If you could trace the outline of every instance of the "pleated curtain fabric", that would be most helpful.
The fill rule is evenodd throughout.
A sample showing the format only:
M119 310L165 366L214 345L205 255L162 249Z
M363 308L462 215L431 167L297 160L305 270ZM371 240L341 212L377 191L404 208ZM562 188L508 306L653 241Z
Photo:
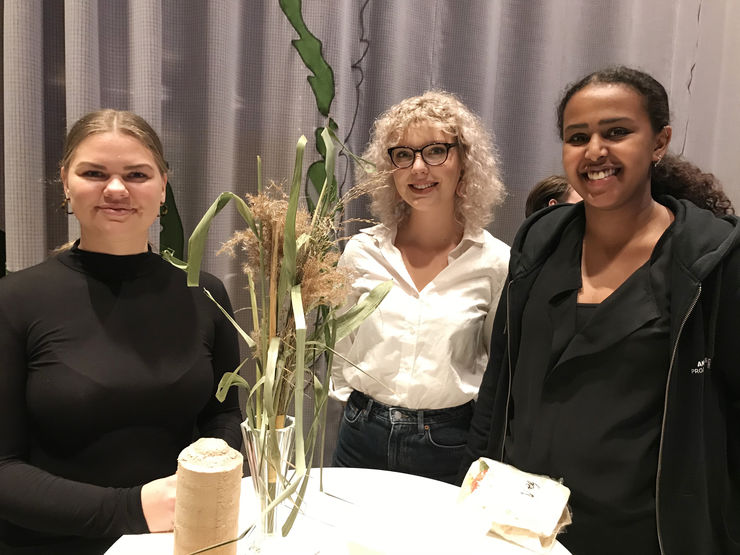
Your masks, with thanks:
M313 132L325 123L306 78L311 74L290 42L298 37L276 0L4 0L3 7L3 163L0 226L6 233L8 271L15 271L42 261L53 248L79 235L77 221L63 210L58 167L65 130L85 112L103 107L136 110L160 133L171 168L169 175L186 237L219 192L229 190L242 195L256 192L256 156L262 156L264 177L283 183L291 177L296 141L302 133L309 138L306 165L317 159ZM740 49L740 3L732 0L347 0L303 0L302 11L307 28L322 42L324 57L333 70L335 93L330 115L338 125L338 135L355 153L363 151L371 124L380 113L403 98L432 88L452 91L479 114L495 138L509 195L490 227L494 235L509 243L523 218L526 193L541 178L561 171L560 146L555 127L555 103L566 84L587 72L616 63L637 66L655 75L670 91L674 121L673 148L721 178L734 202L740 202L738 145L740 141L740 73L736 56ZM236 308L248 304L238 263L215 253L240 220L233 209L226 209L213 224L204 268L224 279ZM345 155L338 159L337 175L343 192L352 186L354 169ZM346 219L368 219L367 203L360 198L348 207ZM159 247L159 226L156 222L149 235L153 246ZM352 234L364 223L350 223L345 233Z

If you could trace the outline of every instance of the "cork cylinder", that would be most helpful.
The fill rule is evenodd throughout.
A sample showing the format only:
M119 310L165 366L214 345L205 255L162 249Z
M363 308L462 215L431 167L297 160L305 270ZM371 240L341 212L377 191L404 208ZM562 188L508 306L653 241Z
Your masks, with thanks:
M238 536L238 520L243 458L239 452L231 448L222 439L208 438L201 438L183 450L178 458L177 480L174 525L174 555L184 555L226 541L234 539ZM207 552L213 555L236 555L237 543L234 542Z

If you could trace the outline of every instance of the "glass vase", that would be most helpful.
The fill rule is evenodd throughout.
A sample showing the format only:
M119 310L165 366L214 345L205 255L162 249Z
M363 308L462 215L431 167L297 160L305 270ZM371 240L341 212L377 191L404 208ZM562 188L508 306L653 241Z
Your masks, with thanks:
M283 428L271 429L265 426L254 429L246 421L241 424L248 464L253 482L255 495L257 499L259 512L251 551L260 551L259 547L280 536L282 522L280 522L279 513L280 504L267 509L282 492L285 485L289 483L293 473L294 441L294 417L286 416Z

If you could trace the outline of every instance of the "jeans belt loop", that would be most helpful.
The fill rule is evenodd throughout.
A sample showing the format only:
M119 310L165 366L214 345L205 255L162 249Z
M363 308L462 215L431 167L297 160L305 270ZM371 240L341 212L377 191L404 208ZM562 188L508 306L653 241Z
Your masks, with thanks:
M417 413L417 417L418 429L419 433L424 433L425 428L424 421L424 410L418 410Z
M367 402L365 407L363 410L365 419L369 418L370 413L374 402L373 398L369 396L366 396Z

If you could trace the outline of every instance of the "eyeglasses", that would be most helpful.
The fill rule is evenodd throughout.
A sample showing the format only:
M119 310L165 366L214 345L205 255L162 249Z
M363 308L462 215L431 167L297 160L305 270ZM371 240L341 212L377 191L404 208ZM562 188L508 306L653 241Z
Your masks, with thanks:
M416 154L420 152L422 160L428 165L435 166L443 164L448 157L449 149L453 147L458 146L458 142L450 143L435 142L424 146L419 149L403 146L392 147L387 150L391 161L396 168L403 169L411 167L414 163L416 158Z

